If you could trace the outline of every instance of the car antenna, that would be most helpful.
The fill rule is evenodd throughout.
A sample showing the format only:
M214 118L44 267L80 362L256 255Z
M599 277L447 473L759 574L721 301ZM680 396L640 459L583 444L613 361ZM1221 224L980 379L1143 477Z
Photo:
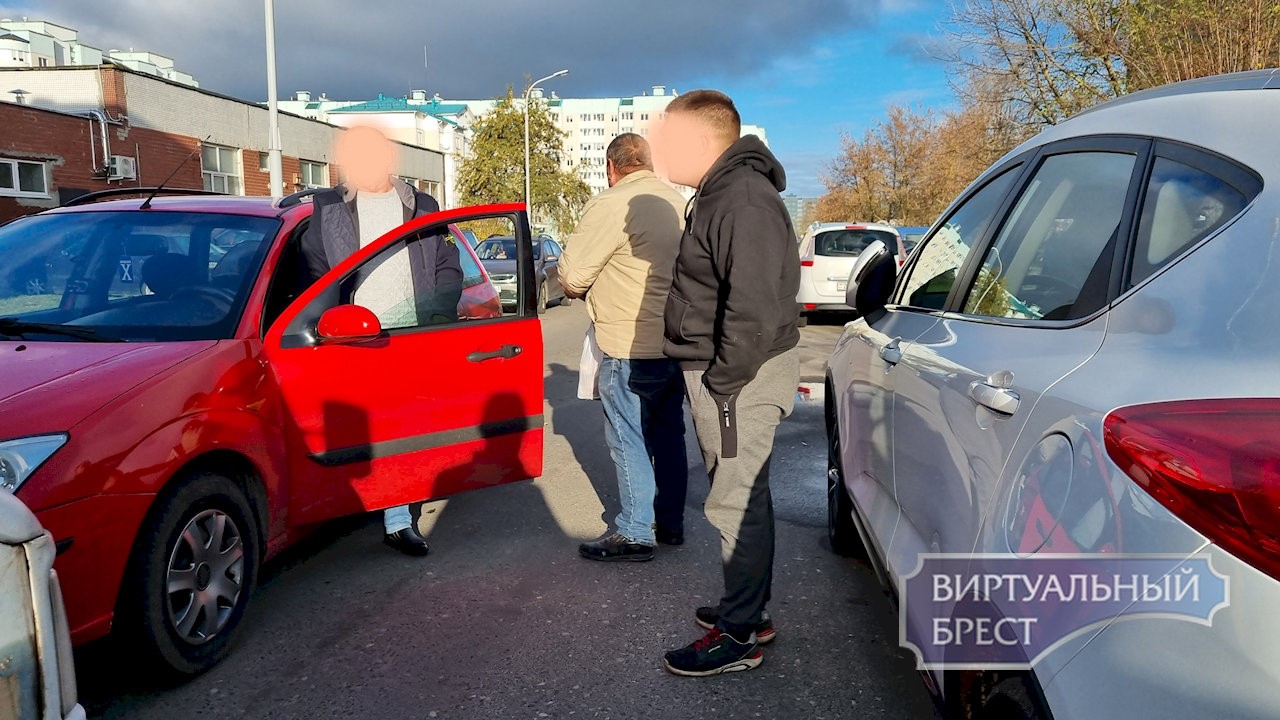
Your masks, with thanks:
M139 207L140 210L145 210L150 208L152 200L156 197L173 178L185 164L201 151L203 144L198 144L196 148L174 168L172 172L153 190ZM201 142L206 142L211 138L211 134L205 137Z

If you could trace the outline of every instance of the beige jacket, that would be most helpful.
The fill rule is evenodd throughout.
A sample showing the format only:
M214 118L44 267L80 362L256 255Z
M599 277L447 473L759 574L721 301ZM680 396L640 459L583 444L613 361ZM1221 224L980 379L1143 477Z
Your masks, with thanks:
M649 171L639 171L629 175L588 202L576 231L568 238L558 269L565 289L577 295L586 293L589 312L595 324L598 344L607 356L618 359L654 359L664 357L664 309L671 286L673 269L683 231L685 198Z

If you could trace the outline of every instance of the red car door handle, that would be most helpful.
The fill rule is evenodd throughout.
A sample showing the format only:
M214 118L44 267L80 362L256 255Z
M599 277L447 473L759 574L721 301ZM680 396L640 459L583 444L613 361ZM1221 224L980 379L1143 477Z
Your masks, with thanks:
M493 351L479 351L470 353L467 357L468 362L478 363L496 359L513 359L522 353L522 347L514 345L505 345L498 349Z

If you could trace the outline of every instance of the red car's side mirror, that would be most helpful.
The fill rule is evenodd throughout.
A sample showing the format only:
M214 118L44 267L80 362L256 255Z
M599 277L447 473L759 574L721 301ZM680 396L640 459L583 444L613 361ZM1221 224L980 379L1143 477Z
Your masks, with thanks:
M371 310L357 305L342 305L328 309L322 314L317 324L317 336L323 342L335 343L364 341L378 337L383 332L379 320Z

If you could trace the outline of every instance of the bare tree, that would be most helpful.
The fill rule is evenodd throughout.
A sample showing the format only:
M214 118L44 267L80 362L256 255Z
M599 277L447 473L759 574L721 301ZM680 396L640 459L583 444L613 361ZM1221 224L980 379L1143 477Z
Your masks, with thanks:
M1051 125L1100 101L1122 95L1127 89L1119 36L1127 0L971 0L953 8L953 17L948 27L952 84L960 96L974 102L990 102L991 97L978 97L974 92L1001 93L1000 99L1016 122L1028 125Z
M1280 5L1272 0L1134 0L1128 4L1126 15L1126 61L1131 87L1137 89L1183 80L1230 72L1261 69L1280 65Z
M957 0L942 53L949 65L952 86L961 100L961 110L944 113L893 108L860 138L844 137L841 150L824 181L829 192L819 202L815 220L883 220L911 224L930 223L946 204L989 165L1035 132L1101 102L1135 90L1208 75L1280 66L1280 0Z

